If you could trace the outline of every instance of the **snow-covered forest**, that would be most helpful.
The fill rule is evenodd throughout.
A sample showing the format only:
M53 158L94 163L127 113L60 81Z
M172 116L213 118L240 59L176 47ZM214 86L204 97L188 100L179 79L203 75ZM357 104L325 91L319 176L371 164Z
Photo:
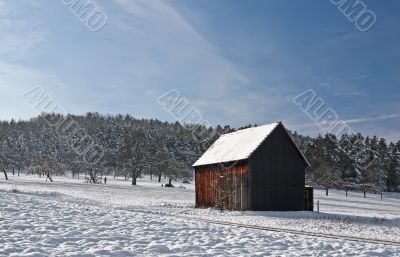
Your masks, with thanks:
M176 180L188 182L194 178L191 166L214 141L223 133L234 131L229 125L213 128L194 125L183 126L179 123L162 122L158 120L136 119L129 115L103 115L96 113L89 113L85 115L71 115L67 116L43 114L28 121L0 121L0 158L1 169L5 176L11 173L17 174L21 171L39 175L51 181L54 175L63 175L67 171L72 172L73 176L85 178L88 182L97 183L104 181L103 176L123 176L135 185L138 178L144 175L150 175L152 179L160 181L162 177L168 179L170 186ZM306 175L307 184L326 189L336 188L369 192L400 191L400 142L387 142L382 138L364 136L360 134L349 135L345 134L338 138L333 135L325 135L314 138L296 133L290 133L311 164ZM88 161L85 150L87 144L96 145L102 155L95 161ZM67 126L61 127L50 121L63 121L64 125L70 120L79 127ZM81 137L71 132L72 129L82 131Z

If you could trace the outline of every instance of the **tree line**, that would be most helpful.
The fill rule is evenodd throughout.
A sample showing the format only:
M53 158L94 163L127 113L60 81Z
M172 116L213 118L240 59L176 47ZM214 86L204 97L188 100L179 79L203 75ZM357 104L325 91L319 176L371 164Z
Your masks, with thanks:
M193 178L193 172L191 166L198 157L205 151L218 135L231 128L216 127L216 129L193 125L183 126L178 123L171 123L150 119L136 119L129 115L103 115L96 113L88 113L84 115L72 115L44 114L26 121L0 121L0 166L7 180L7 172L19 175L20 171L36 174L52 181L54 175L63 175L66 171L70 171L74 177L84 176L91 183L100 183L103 175L123 176L132 180L132 185L136 185L138 176L148 175L160 182L163 177L169 180L168 186L172 186L173 181L180 180L188 182ZM85 153L86 149L94 149L87 144L96 146L102 154L96 161L88 158L90 151ZM71 134L72 124L75 132Z
M123 176L135 185L139 176L146 175L161 182L161 178L166 178L170 187L175 180L188 181L193 180L193 170L191 166L221 134L234 131L229 125L212 127L207 128L196 124L183 126L179 123L162 122L155 119L136 119L129 115L103 115L96 113L88 113L84 115L73 115L43 114L29 120L15 121L0 121L0 167L6 178L9 173L18 174L22 171L42 176L51 181L54 175L63 175L69 170L74 177L83 176L88 182L99 183L104 175ZM313 138L288 131L311 164L306 173L306 183L310 185L328 190L333 188L379 192L400 190L400 142L387 142L383 138L364 136L360 134L344 134L338 138L331 134L321 135ZM74 127L74 131L82 131L81 135L70 133L71 128L56 129L54 124L59 120L72 120L78 127ZM87 144L95 144L101 154L95 162L88 160ZM92 140L87 140L88 134ZM249 125L242 128L255 126Z
M315 138L302 136L296 133L292 133L293 137L308 160L311 165L306 171L306 183L326 190L328 196L328 190L332 188L338 189L363 191L365 196L366 192L380 193L384 191L400 191L400 140L396 143L392 142L388 142L383 138L364 136L360 133L354 134L344 134L339 137L333 134L320 135Z

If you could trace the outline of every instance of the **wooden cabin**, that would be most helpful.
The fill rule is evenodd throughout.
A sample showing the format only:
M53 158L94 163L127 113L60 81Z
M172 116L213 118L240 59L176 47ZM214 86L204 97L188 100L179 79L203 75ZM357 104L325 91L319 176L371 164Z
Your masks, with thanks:
M306 209L305 192L305 169L310 165L288 133L281 122L271 124L245 129L223 135L194 163L195 173L196 207L214 207L235 210L292 211L300 211Z

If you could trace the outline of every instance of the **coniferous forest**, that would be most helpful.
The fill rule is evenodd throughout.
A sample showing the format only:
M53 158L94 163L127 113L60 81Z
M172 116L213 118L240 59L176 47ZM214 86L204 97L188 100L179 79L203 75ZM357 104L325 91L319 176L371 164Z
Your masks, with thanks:
M52 181L54 176L70 173L75 177L81 177L92 183L101 183L104 176L122 176L132 181L132 185L136 185L137 178L146 174L159 181L163 178L169 181L167 186L172 186L175 180L189 182L194 179L191 166L202 154L221 134L235 131L229 125L212 128L196 125L184 125L149 119L136 119L129 115L103 115L96 113L88 113L84 115L69 115L43 114L28 121L0 121L0 169L6 179L10 174L17 175L21 172L35 174ZM338 138L333 134L321 135L315 138L289 131L295 141L310 163L306 176L306 183L318 188L333 189L357 190L367 192L400 191L400 142L389 142L376 136L365 136L361 134L342 135Z

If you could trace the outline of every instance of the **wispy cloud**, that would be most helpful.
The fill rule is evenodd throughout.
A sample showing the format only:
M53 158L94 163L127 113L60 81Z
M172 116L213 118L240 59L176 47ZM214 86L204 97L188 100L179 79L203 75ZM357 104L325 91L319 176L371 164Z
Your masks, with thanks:
M15 2L0 0L0 55L3 61L5 60L14 61L24 59L30 57L37 45L45 41L44 33L36 27L37 21L32 18L30 14L35 2L31 1L26 5L21 5ZM26 11L27 8L30 11Z
M239 115L232 115L231 107L237 105L238 100L247 94L245 88L250 82L249 77L234 64L227 59L178 12L172 5L165 1L156 0L152 1L142 0L131 1L125 0L115 0L113 1L132 16L128 23L124 23L120 20L112 24L124 30L130 27L136 34L136 42L132 43L141 51L136 57L141 61L138 68L134 63L133 68L140 81L147 81L151 78L161 77L164 81L163 85L159 84L153 92L159 92L170 88L165 87L179 87L182 91L191 88L189 99L195 101L201 98L203 105L198 107L205 108L213 107L233 119ZM251 108L242 108L242 112Z
M22 100L22 95L35 86L39 85L44 86L47 92L51 93L63 86L63 83L54 76L47 74L37 70L28 68L18 64L11 64L7 62L0 62L0 92L2 108L0 108L0 115L1 119L9 119L13 118L16 119L21 118L25 119L37 115L27 106L26 106Z
M337 91L339 92L335 92L335 95L341 97L355 97L366 96L366 93L365 92L357 91Z
M342 120L337 121L338 124L343 124L347 125L351 127L352 132L356 133L360 132L366 135L377 135L385 138L390 141L395 142L400 140L400 135L399 131L390 127L386 126L379 121L386 120L394 120L400 118L400 114L390 114L386 115L382 115L378 116L357 118ZM328 132L322 129L314 122L306 122L290 121L286 123L288 128L291 129L296 130L311 136L316 136L319 134L324 134Z
M6 34L0 38L0 55L7 58L12 61L17 60L23 59L27 58L32 55L32 51L34 51L36 45L44 41L44 36L42 33L30 32L32 33L16 34Z
M343 120L342 123L349 124L360 123L373 122L381 120L392 119L394 119L400 117L400 114L390 114L388 115L383 115L372 117L366 117L358 118Z

